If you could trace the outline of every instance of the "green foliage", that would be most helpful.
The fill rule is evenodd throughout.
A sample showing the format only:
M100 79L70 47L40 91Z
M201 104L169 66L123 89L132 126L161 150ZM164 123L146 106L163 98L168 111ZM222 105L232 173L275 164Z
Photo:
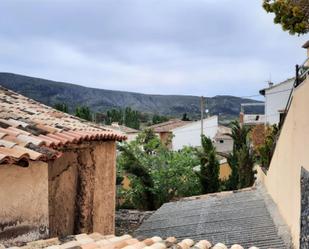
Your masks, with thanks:
M118 122L119 124L123 124L124 120L124 115L122 110L121 109L117 110L119 109L114 109L107 111L107 118L105 123L108 125L109 125L114 122Z
M88 106L79 106L81 107L77 107L75 111L75 116L76 116L89 121L92 121L92 114Z
M140 122L139 117L140 115L138 111L133 110L129 107L126 107L124 113L125 117L124 120L124 124L128 127L134 128L135 129L139 129L140 127Z
M231 124L232 129L232 133L228 134L233 140L233 151L227 156L227 160L231 168L232 173L227 183L227 188L231 190L236 189L247 187L251 186L254 182L254 173L255 175L254 166L254 155L253 151L250 146L250 142L248 138L248 135L251 129L245 126L241 126L238 121L233 121Z
M197 173L197 174L199 178L203 189L203 193L209 193L218 192L219 190L220 184L219 175L220 171L220 167L219 162L216 156L216 150L210 138L209 138L204 135L203 134L201 138L202 148L199 150L197 150L197 155L200 161L200 165L201 167L200 172Z
M129 174L131 182L131 189L122 191L122 195L126 200L126 205L141 209L152 210L156 209L164 203L176 198L193 195L201 193L199 180L192 168L198 164L198 159L197 159L192 148L184 148L183 150L176 152L168 150L166 146L162 145L158 137L154 134L152 130L147 130L139 134L137 140L119 145L120 154L117 159L117 166L119 170Z
M307 33L309 30L309 11L307 10L308 6L307 0L293 0L295 1L287 0L264 0L263 4L263 8L269 13L275 13L274 23L282 25L283 30L287 31L291 34L298 34L298 35Z
M137 111L133 110L129 107L128 107L123 110L124 109L114 109L107 111L107 115L106 124L110 125L111 123L116 122L122 125L122 124L128 127L134 128L135 129L139 129L140 127L140 119L142 115Z
M258 161L263 168L268 169L270 164L273 153L275 143L277 135L279 131L278 127L275 125L274 125L270 127L267 127L265 140L263 145L259 146L257 149L257 155Z
M68 113L68 105L65 103L56 103L54 106L55 109L63 112Z
M236 156L238 164L239 176L238 188L243 188L252 186L255 180L254 176L256 172L254 169L254 162L255 164L254 158L254 154L252 150L249 145L245 144L245 145L241 147L237 152L236 150Z
M168 121L169 119L169 118L165 116L161 116L157 114L154 114L152 118L152 123L153 125L156 124L162 123Z

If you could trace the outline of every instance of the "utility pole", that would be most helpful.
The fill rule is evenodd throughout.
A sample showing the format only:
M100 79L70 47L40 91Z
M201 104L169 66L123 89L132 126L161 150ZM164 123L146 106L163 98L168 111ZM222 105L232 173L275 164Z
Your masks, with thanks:
M205 108L205 99L202 95L201 97L201 101L200 105L201 111L201 136L202 136L204 132L203 127L203 123Z

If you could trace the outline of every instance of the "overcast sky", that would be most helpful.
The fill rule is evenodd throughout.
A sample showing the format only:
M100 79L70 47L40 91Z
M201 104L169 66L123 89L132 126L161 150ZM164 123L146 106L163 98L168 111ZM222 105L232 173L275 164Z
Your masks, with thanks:
M0 5L1 12L0 19L0 71L22 74L78 84L92 87L148 93L200 95L210 96L227 94L239 96L256 95L259 89L263 88L270 77L276 83L294 75L294 65L305 60L305 51L301 47L309 36L291 36L278 25L273 24L273 16L265 13L261 6L261 0L1 0Z

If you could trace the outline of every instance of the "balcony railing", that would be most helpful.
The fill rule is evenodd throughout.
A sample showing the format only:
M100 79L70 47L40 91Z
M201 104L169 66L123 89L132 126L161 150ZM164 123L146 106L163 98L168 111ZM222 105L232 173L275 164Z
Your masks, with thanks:
M304 63L299 66L300 65L296 65L296 78L295 87L296 87L302 83L306 78L309 74L309 56L305 61Z

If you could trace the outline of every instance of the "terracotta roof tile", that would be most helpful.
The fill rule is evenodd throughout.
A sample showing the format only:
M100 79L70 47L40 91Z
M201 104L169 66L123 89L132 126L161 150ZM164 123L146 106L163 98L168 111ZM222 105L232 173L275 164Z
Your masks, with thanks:
M0 85L0 147L0 163L17 162L20 160L49 160L60 155L57 151L46 148L47 147L55 149L72 144L80 143L84 141L97 140L110 140L121 141L126 139L125 135L95 124L65 113L60 112L52 108L25 97L19 94L1 87Z
M149 129L153 129L155 133L156 132L158 133L163 132L169 132L176 128L187 125L188 124L193 122L191 121L185 121L178 119L173 119L166 122L161 123L148 127Z
M133 238L129 235L125 235L117 237L112 235L105 236L98 233L88 234L81 234L73 236L68 236L69 240L64 240L67 242L62 242L58 238L53 238L45 240L40 240L27 243L24 247L14 247L14 249L24 248L31 249L66 249L71 248L94 249L163 249L211 249L228 249L228 247L221 243L217 243L212 247L211 243L206 240L194 241L191 239L186 239L179 241L173 237L166 238L165 240L159 237L154 237L146 239L141 241L137 239ZM230 246L230 249L243 249L243 247L237 244ZM259 249L256 247L251 247L248 249Z

